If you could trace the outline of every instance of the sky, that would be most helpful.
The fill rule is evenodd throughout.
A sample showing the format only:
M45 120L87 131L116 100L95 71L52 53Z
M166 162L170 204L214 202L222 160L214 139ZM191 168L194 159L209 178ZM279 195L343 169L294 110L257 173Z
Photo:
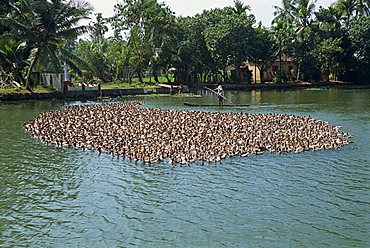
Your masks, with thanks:
M228 6L233 6L233 0L158 0L158 2L164 2L177 15L186 16L192 16L198 13L200 13L204 10L208 10L214 8L222 8ZM255 15L257 22L261 21L264 26L269 27L273 18L273 6L276 5L281 6L281 0L241 0L246 4L250 5L252 10L251 13ZM88 0L94 7L95 12L102 12L104 17L108 17L113 15L113 7L117 2L117 0ZM319 7L320 6L327 7L336 0L317 0L316 6Z

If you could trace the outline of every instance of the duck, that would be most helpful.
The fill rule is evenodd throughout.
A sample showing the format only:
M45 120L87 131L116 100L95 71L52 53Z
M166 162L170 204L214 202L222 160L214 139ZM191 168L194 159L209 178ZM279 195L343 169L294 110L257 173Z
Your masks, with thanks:
M142 102L134 101L131 102L77 106L71 106L60 110L43 113L24 125L25 130L33 137L46 143L58 146L65 146L85 150L93 150L99 153L108 153L115 157L119 157L141 161L146 164L155 163L165 160L177 164L188 164L201 160L211 163L216 163L228 158L237 156L244 157L253 154L262 154L266 152L286 153L290 152L299 153L310 150L337 149L350 143L351 134L341 132L342 126L332 126L327 122L314 119L310 116L300 116L270 113L266 114L233 113L229 112L207 112L187 110L174 110L147 108L142 107Z

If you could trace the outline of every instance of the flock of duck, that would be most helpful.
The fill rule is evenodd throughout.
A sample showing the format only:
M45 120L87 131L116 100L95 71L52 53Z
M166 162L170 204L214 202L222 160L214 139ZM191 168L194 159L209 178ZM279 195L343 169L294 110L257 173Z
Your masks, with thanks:
M153 163L164 160L177 164L186 164L201 160L208 162L216 162L229 157L263 153L265 151L281 153L328 149L335 149L350 143L349 139L352 135L340 131L341 127L331 125L326 122L316 120L310 117L281 114L257 114L191 111L185 110L170 110L143 108L139 102L128 102L128 103L81 106L73 106L57 111L43 113L25 125L25 129L34 137L39 139L43 142L60 146L94 150L100 153L109 153L117 157L123 157L148 163Z

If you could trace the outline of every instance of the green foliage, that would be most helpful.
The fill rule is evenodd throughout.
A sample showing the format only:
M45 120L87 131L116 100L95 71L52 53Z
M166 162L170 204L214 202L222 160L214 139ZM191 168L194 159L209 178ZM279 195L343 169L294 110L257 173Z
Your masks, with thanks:
M27 87L30 87L30 82L31 74L37 64L51 64L55 70L60 70L63 61L73 64L75 68L81 60L73 55L66 47L68 41L74 40L82 33L86 31L86 27L78 25L79 21L87 17L91 10L88 5L80 5L80 3L72 1L68 2L61 0L45 1L47 0L36 0L28 1L19 0L9 2L5 5L7 12L1 14L0 19L3 27L2 30L6 30L4 37L10 37L12 40L26 44L27 53L23 53L22 61L27 62L27 66L22 67L22 71L26 70L25 81Z
M345 23L346 26L349 26L352 19L352 18L360 16L369 16L370 12L370 0L337 0L334 4L333 6L337 11L340 15L341 20Z
M231 11L228 9L217 9L202 13L206 16L209 15L210 24L203 31L205 43L212 58L221 70L228 64L233 64L240 66L245 60L251 49L251 44L253 40L253 32L252 25L254 22L254 18L249 18L246 15Z
M26 88L27 87L6 86L8 87L0 87L0 94L5 94L22 93L29 93ZM55 92L55 89L49 87L38 85L39 86L35 86L32 90L32 92L37 93L46 93Z
M16 41L9 38L2 38L0 41L0 65L1 77L0 81L8 85L12 83L12 81L20 82L24 81L21 70L27 65L26 61L24 59L27 53L26 44L23 40Z
M353 57L355 62L355 67L360 73L360 79L366 81L370 76L370 20L370 16L364 17L366 16L359 16L352 22L349 31L349 38L352 44L353 53Z
M263 82L264 80L264 73L267 68L275 61L279 53L279 49L272 32L262 27L255 28L255 36L253 40L253 47L249 53L249 57L257 66L260 70L260 81Z
M102 13L99 13L95 14L96 21L94 22L90 25L91 29L90 36L93 43L99 44L104 41L104 35L108 30L107 23L107 19L103 18Z
M95 78L99 79L103 81L112 81L112 73L110 65L108 61L105 53L107 49L101 44L97 44L91 41L80 40L77 44L75 48L75 54L87 63L88 66L82 68L84 73L83 74L86 80L91 80Z
M320 66L321 72L323 74L323 78L329 82L329 78L330 74L338 74L342 68L340 61L339 63L339 58L343 50L341 47L341 39L339 38L327 38L329 39L322 40L316 47L312 52L317 61Z
M128 35L127 50L129 56L125 65L134 67L141 82L142 82L143 72L149 66L157 82L157 72L159 68L159 61L158 57L164 43L163 40L172 29L171 24L173 22L174 18L173 14L167 6L154 0L139 0L135 1L129 0L125 0L115 6L114 26L116 34L123 30L127 30L129 31Z

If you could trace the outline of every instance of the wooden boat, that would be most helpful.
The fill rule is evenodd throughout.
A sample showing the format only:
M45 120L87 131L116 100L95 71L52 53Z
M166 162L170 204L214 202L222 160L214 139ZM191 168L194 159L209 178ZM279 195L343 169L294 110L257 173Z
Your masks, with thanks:
M157 85L164 88L168 88L171 89L171 88L175 89L179 89L183 87L184 86L175 85L163 84L159 84Z
M198 107L242 107L251 106L247 104L226 104L222 105L214 104L196 104L188 103L184 103L185 106Z

